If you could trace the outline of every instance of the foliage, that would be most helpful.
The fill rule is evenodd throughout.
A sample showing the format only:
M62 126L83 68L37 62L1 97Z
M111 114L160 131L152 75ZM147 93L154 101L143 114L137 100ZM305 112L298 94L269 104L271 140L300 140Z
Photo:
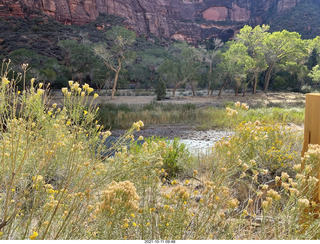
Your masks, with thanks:
M268 67L265 74L264 92L267 92L272 72L274 71L276 65L281 63L290 61L291 62L295 62L300 63L298 62L304 61L308 54L306 46L304 42L301 38L300 34L293 32L289 32L286 30L279 32L274 32L268 35L264 41L266 42L266 48L265 57Z
M162 172L164 177L169 181L177 177L186 170L187 170L190 164L191 155L187 148L184 144L179 141L179 138L174 138L174 140L166 140L162 138L154 137L148 138L143 138L143 143L146 143L148 145L152 145L155 143L163 143L165 146L165 150L163 150L162 155L163 163L162 168L165 170ZM130 151L134 153L141 152L139 151L144 150L138 140L131 146Z
M164 240L185 239L318 239L320 235L319 221L317 217L319 205L313 195L318 184L317 173L320 151L319 145L310 145L300 165L301 134L277 123L267 124L244 122L235 127L234 135L217 143L203 161L190 156L183 146L176 140L171 143L152 139L128 149L127 141L134 141L133 132L139 130L144 125L142 121L135 122L130 130L112 146L115 156L105 157L104 152L109 149L104 143L111 133L103 130L95 120L97 109L91 103L99 95L87 96L94 91L88 85L70 81L69 86L62 89L64 100L62 106L48 103L46 91L41 83L35 86L32 79L30 88L20 92L15 85L21 76L9 81L10 68L4 63L1 73L0 100L1 139L0 144L1 155L0 188L0 239L6 240L15 239L122 239L160 239ZM247 105L238 103L233 108L226 108L229 121L242 113L250 113ZM166 178L172 176L170 185Z
M226 86L227 82L235 83L236 89L236 96L239 88L242 86L247 86L243 84L246 79L248 69L252 66L253 61L251 57L247 54L247 47L242 43L233 41L228 43L229 48L226 52L222 54L222 61L218 64L217 68L217 72L221 73L221 75L224 80L219 92L219 96L221 95L222 89Z
M114 129L119 128L124 129L128 129L135 120L141 119L147 124L166 124L189 123L196 125L198 129L215 129L219 128L223 129L230 128L236 123L241 123L242 121L253 122L259 120L264 123L277 122L295 123L300 125L303 124L304 118L304 108L291 108L292 104L282 104L283 108L275 107L267 107L251 109L245 113L241 111L239 113L232 121L225 112L225 108L220 108L210 107L202 108L192 104L176 105L170 104L151 103L144 106L135 106L124 104L118 105L107 103L105 104L100 104L99 108L98 119L100 124L104 125L105 128L110 128Z
M157 96L157 99L158 101L164 99L166 95L166 85L163 79L160 79L158 82L158 84L156 88L155 92Z
M190 46L185 42L181 43L177 43L172 46L170 52L173 56L170 59L168 58L163 62L159 68L159 72L162 78L166 81L167 85L172 84L173 88L173 92L172 96L175 97L175 93L178 88L188 82L190 82L193 92L194 97L195 95L195 88L197 80L196 77L198 74L198 70L202 64L200 63L201 57L201 52L194 47Z
M236 36L236 40L243 43L248 49L248 54L252 59L252 65L248 71L253 74L254 83L253 88L253 93L257 92L256 91L257 86L258 82L258 74L263 71L267 70L267 65L266 61L264 57L265 47L263 41L266 37L268 29L269 31L269 26L262 25L262 27L258 26L254 28L251 27L246 25L241 29L239 34Z
M317 65L313 67L312 70L308 75L315 83L318 83L320 80L320 66L318 65Z
M135 42L135 33L123 27L119 26L113 26L112 29L106 32L107 39L112 41L112 45L110 49L103 43L96 44L94 47L95 54L102 59L107 67L112 70L115 74L114 82L112 92L112 98L113 100L120 72L122 68L123 63L128 53L128 47Z

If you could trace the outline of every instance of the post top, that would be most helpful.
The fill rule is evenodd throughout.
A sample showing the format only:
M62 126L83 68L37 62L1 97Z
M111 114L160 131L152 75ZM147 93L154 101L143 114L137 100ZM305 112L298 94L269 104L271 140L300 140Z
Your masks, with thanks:
M307 96L320 96L320 93L309 93L307 94L305 95Z

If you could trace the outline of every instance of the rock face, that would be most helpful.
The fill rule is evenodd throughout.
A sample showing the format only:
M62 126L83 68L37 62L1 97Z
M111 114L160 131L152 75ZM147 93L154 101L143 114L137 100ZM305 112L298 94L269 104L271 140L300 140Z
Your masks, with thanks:
M278 4L278 12L282 12L296 6L300 1L301 0L281 0L283 1L279 1Z
M226 40L233 36L244 24L262 24L266 17L267 12L272 8L279 12L285 11L297 5L300 0L190 0L53 0L0 0L0 16L5 17L11 16L26 17L32 17L34 10L39 11L67 25L72 24L82 25L93 21L101 14L108 14L123 17L127 26L139 33L151 33L158 36L163 36L191 42L195 42L202 39L214 37L219 37Z

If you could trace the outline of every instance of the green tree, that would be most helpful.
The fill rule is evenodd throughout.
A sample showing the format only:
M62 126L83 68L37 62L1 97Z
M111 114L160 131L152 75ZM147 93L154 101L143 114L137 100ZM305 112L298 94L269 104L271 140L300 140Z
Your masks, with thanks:
M257 86L258 82L258 79L260 72L265 71L268 67L266 62L265 55L266 48L264 40L268 34L267 32L270 27L266 25L258 26L254 28L246 25L241 29L239 33L236 37L236 41L243 43L248 49L248 54L252 59L252 65L248 71L253 74L252 78L249 82L254 80L252 93L256 93Z
M212 88L214 87L213 76L213 72L218 60L216 57L219 52L220 52L219 49L223 46L223 42L219 39L215 38L213 41L213 49L211 50L207 50L203 47L200 48L200 49L202 53L202 59L204 63L208 66L207 82L208 88L208 95L209 95L211 86ZM212 92L213 90L213 89L211 90Z
M265 75L264 88L264 92L267 92L269 85L271 77L272 72L274 71L277 64L284 63L288 61L293 62L300 62L307 57L308 53L305 43L301 38L300 34L295 32L291 32L284 30L280 32L274 32L265 36L264 40L266 45L265 57L268 67L266 70Z
M189 45L185 42L181 43L177 43L173 45L169 51L172 55L171 57L166 59L159 68L159 72L162 78L167 81L167 84L173 84L173 92L172 97L175 97L175 92L179 87L187 82L190 82L192 89L193 94L195 97L195 88L197 80L197 73L201 65L200 59L201 54L198 49Z
M310 54L308 59L306 63L308 69L311 70L312 70L312 68L318 64L318 53L316 48L313 48L312 52Z
M99 43L94 46L94 50L97 56L98 56L104 61L105 65L115 73L114 81L111 98L114 99L114 96L119 76L124 60L127 56L129 51L129 47L134 43L136 38L135 33L123 27L119 26L113 26L112 29L106 32L106 36L108 40L112 42L110 47L105 43Z
M63 51L65 65L68 67L71 74L72 80L77 80L80 84L84 80L86 76L92 76L92 71L95 69L97 61L91 49L86 45L79 43L74 40L63 40L58 43L58 45Z
M230 46L226 52L222 54L222 58L221 62L217 65L217 71L220 75L222 82L218 96L220 96L223 90L228 83L235 83L235 95L237 95L240 87L242 87L245 93L247 84L246 81L248 71L253 64L253 60L248 54L248 48L242 43L233 41L226 44Z
M313 82L318 83L320 82L320 65L317 65L313 67L311 72L307 75L311 78L312 78Z

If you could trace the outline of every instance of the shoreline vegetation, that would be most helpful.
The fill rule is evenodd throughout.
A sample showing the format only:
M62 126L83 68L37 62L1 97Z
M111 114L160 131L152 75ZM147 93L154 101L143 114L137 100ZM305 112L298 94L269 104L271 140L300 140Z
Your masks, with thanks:
M124 129L128 128L132 122L138 119L145 121L145 124L149 125L160 124L186 124L195 125L196 129L200 130L219 129L230 129L235 124L245 121L249 121L253 122L259 120L264 123L275 122L290 123L300 125L302 125L304 121L304 108L282 108L276 107L254 108L246 113L240 113L234 121L230 120L226 113L226 108L206 107L197 107L196 105L188 103L181 105L150 103L146 105L137 107L124 104L120 105L108 104L101 104L98 116L100 123L104 125L105 128L120 129ZM229 104L232 102L228 102L225 104Z

